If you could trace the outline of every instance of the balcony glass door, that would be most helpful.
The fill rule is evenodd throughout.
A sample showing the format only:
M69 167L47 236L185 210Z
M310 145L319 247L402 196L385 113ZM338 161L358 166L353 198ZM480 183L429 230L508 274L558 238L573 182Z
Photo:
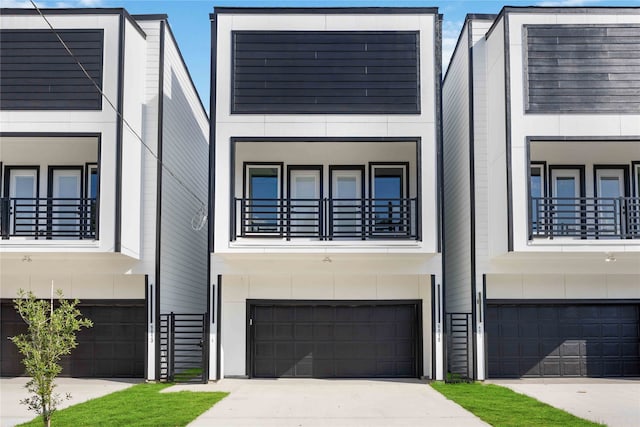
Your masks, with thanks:
M248 221L247 228L248 232L253 233L260 233L275 234L280 233L281 210L280 195L280 187L281 183L280 170L280 166L274 165L250 165L247 169L247 180L248 184L246 206L246 216L243 220Z
M362 232L362 210L363 206L362 193L362 170L358 169L333 169L331 175L332 183L332 237L358 237Z
M392 235L407 234L411 226L407 222L409 216L409 208L406 198L405 178L406 168L400 165L389 166L385 165L374 165L372 168L372 179L371 183L373 200L371 201L373 216L371 225L373 233L381 235Z
M321 194L320 190L321 172L320 168L308 169L289 168L289 175L290 219L290 235L302 237L306 236L311 237L319 237L320 206L320 200Z
M82 167L72 168L51 168L50 173L50 190L49 190L51 201L51 237L62 239L69 238L77 238L80 234L80 230L82 183Z
M551 169L551 188L553 220L553 235L558 236L575 236L580 235L581 223L581 175L579 169Z
M543 163L532 163L530 169L530 186L531 208L531 219L532 231L534 235L542 232L548 219L545 214L547 203L543 198L545 197L545 168Z
M8 167L8 195L11 200L10 204L12 215L12 219L10 223L10 234L20 236L28 236L32 237L37 235L38 227L37 217L38 195L38 170L35 168L12 168Z
M622 231L621 214L623 198L625 194L624 169L599 169L596 170L596 191L597 219L596 224L599 237L606 237L607 235L620 236Z

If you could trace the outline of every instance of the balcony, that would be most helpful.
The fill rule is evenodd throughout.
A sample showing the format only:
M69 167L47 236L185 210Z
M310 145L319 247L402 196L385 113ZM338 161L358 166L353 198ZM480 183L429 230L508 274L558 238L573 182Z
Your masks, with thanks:
M239 238L306 239L323 241L340 240L419 240L416 198L390 199L337 199L333 198L311 199L279 199L235 198L235 204L232 235L232 240Z
M614 239L640 239L640 197L619 197L615 198L599 197L531 197L531 217L529 235L534 238Z
M97 240L97 207L95 198L1 198L0 203L0 235L3 240L14 238L25 239L88 240Z

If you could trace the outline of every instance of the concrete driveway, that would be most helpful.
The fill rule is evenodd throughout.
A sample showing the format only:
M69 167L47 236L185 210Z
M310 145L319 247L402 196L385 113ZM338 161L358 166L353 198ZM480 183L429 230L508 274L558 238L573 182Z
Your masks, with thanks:
M178 385L164 390L168 392L182 390L205 391L227 391L232 393L188 426L294 426L298 427L335 426L411 426L426 425L449 426L487 426L484 422L433 390L425 381L413 380L377 380L259 379L225 379L215 384L199 385Z
M582 418L605 424L610 427L635 426L640 426L640 379L607 379L585 378L558 378L551 379L490 380L486 382L504 386L537 399L548 404L566 411Z
M59 407L60 409L127 388L143 380L137 379L93 379L59 378L54 382L58 385L53 391L63 396L71 392L72 398L63 402ZM17 377L13 378L0 378L0 427L11 427L30 420L36 416L34 412L28 411L27 407L18 402L28 396L25 386L29 379L25 377Z

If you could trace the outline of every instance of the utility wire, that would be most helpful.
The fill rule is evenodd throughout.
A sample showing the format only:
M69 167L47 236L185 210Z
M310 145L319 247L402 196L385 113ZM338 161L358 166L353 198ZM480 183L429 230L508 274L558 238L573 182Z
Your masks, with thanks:
M144 141L141 136L137 133L114 104L104 92L93 78L87 71L81 62L71 50L47 18L33 0L30 0L30 2L49 27L52 32L67 52L74 60L84 74L91 82L95 88L107 102L116 114L129 130L156 160L160 165L162 169L166 171L189 193L202 205L200 209L196 214L197 216L206 215L195 223L203 225L207 215L203 212L207 204L199 198L174 172L163 163L153 151ZM192 219L192 227L193 227L195 215ZM203 227L201 225L199 229Z

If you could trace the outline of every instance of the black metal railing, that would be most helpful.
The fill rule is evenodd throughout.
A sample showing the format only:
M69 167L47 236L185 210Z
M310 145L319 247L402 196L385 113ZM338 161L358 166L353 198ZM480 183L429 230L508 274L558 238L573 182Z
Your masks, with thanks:
M640 197L621 197L617 198L591 197L566 198L558 197L540 197L531 199L531 206L532 212L530 226L530 236L535 237L544 237L548 238L561 237L566 237L586 239L629 239L640 238Z
M97 206L96 199L90 198L1 198L0 203L0 235L4 240L13 237L24 237L38 239L97 239Z
M391 239L417 240L417 198L397 199L255 199L235 198L232 239L239 237L306 238L323 240L344 239L354 240Z

